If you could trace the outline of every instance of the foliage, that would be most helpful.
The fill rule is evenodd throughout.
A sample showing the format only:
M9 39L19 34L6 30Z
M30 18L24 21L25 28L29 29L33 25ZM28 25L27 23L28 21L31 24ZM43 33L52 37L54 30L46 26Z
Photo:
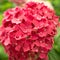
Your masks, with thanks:
M1 13L0 15L0 24L1 26L2 19L3 17Z
M57 52L58 53L60 54L60 28L57 29L58 32L56 36L55 37L54 48Z
M0 49L0 60L7 60L8 59L7 55L4 51L4 49L1 44Z
M60 16L60 0L49 0L52 4L53 5L56 12L56 14Z
M1 0L0 3L0 14L1 14L6 10L9 8L12 8L13 6L13 4L12 3L7 1L8 0Z
M49 52L48 57L49 55L49 60L60 60L60 56L59 53L57 53L55 49L53 49Z

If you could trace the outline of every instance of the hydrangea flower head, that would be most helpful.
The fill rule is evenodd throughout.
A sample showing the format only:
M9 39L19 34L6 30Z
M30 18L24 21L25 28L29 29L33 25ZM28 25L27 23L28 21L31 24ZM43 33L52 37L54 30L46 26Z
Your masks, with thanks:
M54 11L53 11L43 4L43 3L30 2L26 4L25 7L21 8L18 7L7 10L4 14L4 18L2 22L2 26L0 28L0 36L1 42L3 45L5 49L5 50L7 53L9 57L9 60L43 60L41 59L46 60L48 60L48 53L52 48L54 40L54 35L56 34L56 30L58 23L58 18L55 14Z

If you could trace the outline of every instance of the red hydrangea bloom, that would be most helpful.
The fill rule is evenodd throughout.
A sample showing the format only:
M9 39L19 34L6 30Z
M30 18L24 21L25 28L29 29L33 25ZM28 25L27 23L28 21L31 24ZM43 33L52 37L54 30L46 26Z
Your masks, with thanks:
M54 40L54 35L56 34L56 30L58 23L58 18L55 14L54 11L53 11L43 4L43 3L30 2L26 4L25 7L21 8L17 7L12 9L7 10L4 14L4 18L2 24L2 26L0 28L0 36L1 42L5 48L6 51L9 57L9 60L43 60L41 59L46 60L48 60L48 53L52 48L52 47Z

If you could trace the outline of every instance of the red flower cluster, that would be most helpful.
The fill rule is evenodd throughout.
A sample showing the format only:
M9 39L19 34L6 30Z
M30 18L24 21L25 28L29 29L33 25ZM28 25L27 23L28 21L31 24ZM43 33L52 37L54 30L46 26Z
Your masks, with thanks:
M41 59L45 60L48 60L48 56L47 58L48 52L52 49L53 41L54 43L53 38L56 33L56 30L58 22L58 18L55 14L54 11L51 10L46 6L42 3L30 2L26 4L25 7L21 8L17 7L12 9L7 10L4 14L4 18L2 24L2 26L0 28L0 38L2 43L5 48L6 52L8 53L9 59L10 60L43 60Z

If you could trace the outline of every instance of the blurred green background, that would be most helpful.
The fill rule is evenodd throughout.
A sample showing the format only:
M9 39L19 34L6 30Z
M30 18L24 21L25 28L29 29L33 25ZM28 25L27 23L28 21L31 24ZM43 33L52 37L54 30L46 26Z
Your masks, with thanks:
M60 28L57 28L58 33L57 34L54 38L55 43L54 44L53 49L48 53L49 59L50 60L60 60ZM16 5L12 4L14 3L8 2L8 0L0 0L0 24L1 26L1 22L3 17L3 12L10 8L14 7ZM60 0L49 0L53 6L56 13L56 15L60 16ZM7 55L4 51L4 47L3 49L2 45L0 45L0 60L8 60L8 56Z

